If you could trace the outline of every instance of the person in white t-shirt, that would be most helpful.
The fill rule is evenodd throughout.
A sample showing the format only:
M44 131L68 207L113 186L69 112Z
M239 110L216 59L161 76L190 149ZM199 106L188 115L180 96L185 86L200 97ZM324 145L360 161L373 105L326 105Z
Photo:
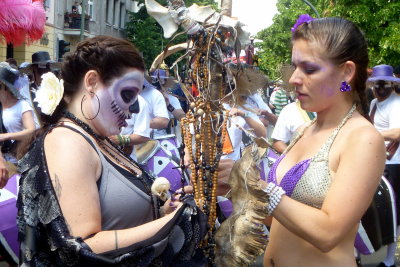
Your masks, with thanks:
M139 145L144 143L150 140L151 129L150 126L150 113L148 105L146 101L139 94L138 99L138 103L139 109L137 113L133 113L130 119L127 119L126 121L128 125L122 128L119 136L113 136L109 138L114 142L119 145L130 147L130 157L136 161L137 160L136 155L135 145Z
M288 145L293 135L298 128L305 123L309 121L315 117L315 113L306 112L300 107L300 103L297 101L289 104L284 107L281 112L276 123L271 137L273 141L273 147L278 153L282 153Z
M385 166L384 175L392 186L396 197L396 201L397 227L397 238L400 234L400 223L399 219L400 215L400 199L397 197L400 193L400 148L398 140L394 139L391 139L391 133L399 128L400 128L400 96L395 93L393 89L396 84L400 84L400 79L393 76L393 68L389 65L378 65L373 67L372 74L368 81L368 82L373 83L375 99L372 100L370 106L370 119L377 130L381 133L385 140L385 144L387 147L387 156ZM378 266L395 266L395 254L397 243L394 242L388 245L385 260ZM390 146L394 149L389 149Z
M254 94L246 97L246 103L252 107L256 112L256 113L259 117L260 121L264 124L265 127L267 127L267 133L268 137L272 134L273 128L278 118L275 114L273 114L271 110L267 104L265 103L260 94L261 93L256 93Z
M12 145L16 141L21 141L30 136L35 131L35 125L32 108L27 101L23 100L18 89L14 85L19 77L19 72L7 66L9 64L0 63L0 83L1 87L0 92L0 100L2 108L2 123L7 133L0 133L0 142L10 141L8 146L3 146L3 154L5 160L15 164L17 161L14 153L13 155L10 150L6 151L4 149L11 149Z
M148 105L150 113L150 128L154 130L152 138L156 138L167 134L165 129L168 127L169 120L169 116L166 103L163 94L152 85L146 80L144 80L144 87L143 91L139 94L145 99Z
M233 152L222 156L221 159L231 159L235 161L240 158L240 150L242 139L242 135L243 129L252 129L255 136L260 137L266 137L266 129L256 114L246 110L246 109L251 109L251 107L247 105L244 105L244 108L239 108L233 107L227 103L223 103L223 107L229 111L230 120L228 123L228 132L229 136L232 146Z

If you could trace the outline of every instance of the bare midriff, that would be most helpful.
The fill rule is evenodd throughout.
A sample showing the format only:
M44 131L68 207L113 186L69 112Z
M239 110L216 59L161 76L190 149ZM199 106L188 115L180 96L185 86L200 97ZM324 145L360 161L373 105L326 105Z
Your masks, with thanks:
M277 221L274 219L271 227L270 236L270 241L267 247L264 258L264 267L322 267L320 266L329 267L355 267L356 265L353 252L355 236L357 232L357 224L352 229L335 248L328 252L324 253L312 244L297 236L288 230Z

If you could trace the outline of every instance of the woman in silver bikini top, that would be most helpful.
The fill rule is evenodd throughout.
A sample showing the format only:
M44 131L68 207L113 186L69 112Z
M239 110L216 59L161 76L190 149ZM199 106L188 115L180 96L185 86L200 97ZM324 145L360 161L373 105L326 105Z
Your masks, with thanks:
M284 176L279 184L285 191L288 196L303 203L317 208L321 207L331 183L332 179L329 168L329 153L331 146L340 130L347 121L352 116L356 106L354 105L336 129L332 133L316 154L311 159L303 160L292 167ZM290 150L303 135L306 129L316 122L314 120L305 127L300 132L295 135L287 149L277 160L273 165L270 170L268 178L268 182L272 182L277 184L276 169L281 161Z

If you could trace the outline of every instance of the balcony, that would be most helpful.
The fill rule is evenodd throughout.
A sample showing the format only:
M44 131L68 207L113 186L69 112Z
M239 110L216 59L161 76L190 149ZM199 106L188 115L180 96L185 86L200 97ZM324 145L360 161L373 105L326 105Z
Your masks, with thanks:
M68 29L72 30L77 29L81 30L81 14L74 13L70 13L66 12L64 15L64 29ZM87 31L89 31L89 26L90 16L85 14L84 26L84 30Z

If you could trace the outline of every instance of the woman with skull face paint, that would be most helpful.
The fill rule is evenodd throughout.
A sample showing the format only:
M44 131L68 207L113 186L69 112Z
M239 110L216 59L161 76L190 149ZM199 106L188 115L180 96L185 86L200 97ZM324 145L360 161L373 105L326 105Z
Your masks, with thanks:
M288 147L271 168L265 189L270 198L267 209L273 217L269 240L264 259L264 266L297 266L302 267L323 266L327 267L346 266L357 266L354 257L354 244L360 220L372 200L382 174L384 165L384 151L383 138L366 118L365 85L367 75L368 53L365 39L361 32L352 22L339 18L328 18L314 19L307 15L302 15L292 29L292 62L294 70L289 82L295 86L295 91L303 109L318 114L314 120L298 129Z
M22 256L22 263L44 266L86 266L111 264L132 266L140 262L145 266L156 261L169 265L186 263L191 265L191 258L206 227L201 222L203 215L194 204L190 195L168 201L160 208L160 201L150 190L153 178L122 153L107 137L118 134L130 116L129 112L143 86L144 62L138 51L129 42L111 37L99 36L81 42L77 46L76 51L66 56L61 71L63 82L49 76L44 78L36 100L41 109L44 126L38 133L28 152L20 162L22 176L18 203L19 215L18 219ZM40 98L47 93L47 98Z

